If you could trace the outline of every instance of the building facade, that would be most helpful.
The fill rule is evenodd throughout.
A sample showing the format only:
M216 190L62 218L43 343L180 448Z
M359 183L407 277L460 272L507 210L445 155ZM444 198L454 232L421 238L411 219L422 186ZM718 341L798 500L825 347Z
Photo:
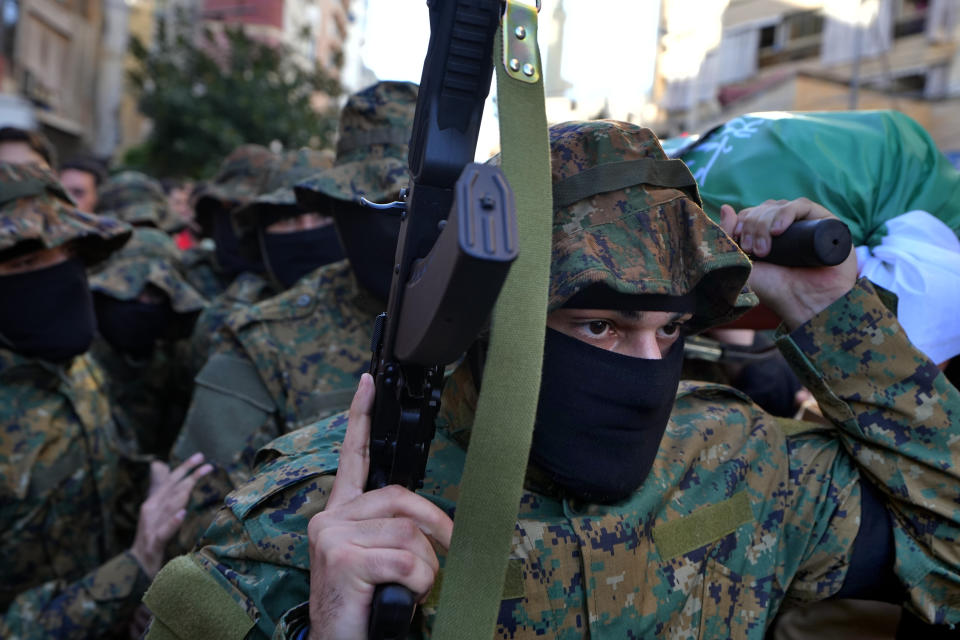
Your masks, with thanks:
M656 107L648 122L664 135L703 131L740 113L759 110L824 110L866 108L893 108L903 110L926 126L943 149L960 148L960 129L947 114L960 106L960 3L953 0L719 0L709 3L709 16L703 17L705 3L694 0L662 0L660 46L652 100ZM701 19L689 19L699 12Z

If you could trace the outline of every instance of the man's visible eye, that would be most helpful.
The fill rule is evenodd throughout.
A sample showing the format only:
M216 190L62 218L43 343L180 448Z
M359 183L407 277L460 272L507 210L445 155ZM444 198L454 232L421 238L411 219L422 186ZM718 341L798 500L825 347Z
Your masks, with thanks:
M591 335L598 337L604 335L610 328L609 322L602 320L595 320L586 324L586 328Z
M665 337L675 337L679 335L684 322L673 322L666 325L659 330Z

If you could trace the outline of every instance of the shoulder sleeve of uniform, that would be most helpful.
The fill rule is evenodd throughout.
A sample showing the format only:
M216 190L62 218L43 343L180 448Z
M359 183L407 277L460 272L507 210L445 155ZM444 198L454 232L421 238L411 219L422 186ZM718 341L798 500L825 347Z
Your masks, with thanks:
M238 451L242 451L249 437L271 417L276 410L276 404L252 361L238 354L216 353L207 362L196 377L193 397L174 451L175 459L185 459L194 452L201 451L210 460L223 464L231 462Z
M899 580L909 587L909 605L931 623L960 624L960 564L960 510L955 499L960 491L960 395L933 363L913 347L890 310L886 308L869 282L862 279L850 292L791 334L779 336L778 344L804 384L813 392L825 413L837 426L837 433L849 458L861 471L861 477L877 486L885 507L891 511L896 553L895 565Z
M843 585L848 571L850 557L859 528L861 503L860 475L835 435L813 423L799 423L812 427L805 431L800 429L788 434L786 439L790 482L784 491L789 497L784 516L787 525L783 531L783 553L781 557L781 570L789 579L787 598L792 601L809 602L824 599L837 593Z
M105 637L115 625L126 620L133 612L150 582L132 555L123 552L75 582L51 581L19 594L2 615L0 622L0 638L23 640L70 636L80 630L83 637Z
M309 557L307 526L311 517L323 509L332 486L339 446L336 430L320 429L313 425L275 441L270 458L259 466L253 478L228 496L225 502L227 508L220 510L191 558L229 594L256 624L256 637L270 637L284 614L309 598ZM302 447L303 451L286 453Z
M146 640L158 640L218 638L225 640L242 640L255 624L247 615L244 609L213 577L198 566L191 556L180 556L169 562L156 577L143 601L155 616Z

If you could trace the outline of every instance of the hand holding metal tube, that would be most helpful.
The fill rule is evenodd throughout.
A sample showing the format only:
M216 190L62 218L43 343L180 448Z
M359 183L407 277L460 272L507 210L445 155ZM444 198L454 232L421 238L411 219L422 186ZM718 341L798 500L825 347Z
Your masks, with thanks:
M795 329L853 288L858 273L856 256L848 232L844 234L838 225L844 224L824 207L805 198L794 200L769 200L759 205L736 212L728 205L721 206L721 227L755 260L748 284L764 304L780 317L789 329ZM828 261L812 259L818 242L823 245L821 253Z

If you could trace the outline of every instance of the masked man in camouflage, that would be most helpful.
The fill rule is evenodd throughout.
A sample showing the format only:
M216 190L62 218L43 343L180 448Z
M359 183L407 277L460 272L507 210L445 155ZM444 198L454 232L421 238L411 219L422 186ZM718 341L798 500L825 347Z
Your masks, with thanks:
M214 250L202 246L185 251L184 260L189 282L212 303L197 323L196 342L197 366L202 366L208 353L209 345L203 340L215 331L235 304L245 305L261 300L275 293L265 276L262 263L247 258L240 249L233 223L232 212L238 207L251 201L261 193L264 182L279 158L262 145L249 144L238 147L223 160L215 178L197 193L194 204L196 222L199 226L203 237L213 239Z
M90 278L99 331L91 352L106 370L109 394L124 435L134 436L140 452L166 457L183 421L192 391L189 369L185 365L188 338L198 315L207 302L187 283L179 269L179 252L171 238L158 229L136 228L130 241Z
M136 465L117 437L109 403L103 391L104 372L87 354L97 325L85 271L121 247L130 235L129 227L117 221L78 211L52 173L37 166L0 164L0 432L0 576L0 636L6 639L107 637L124 628L161 561L164 545L181 524L186 497L198 478L211 470L198 455L172 472L163 463L152 463L149 476L149 497L137 489ZM119 529L119 514L139 510L139 519L128 538ZM129 505L120 494L129 489L136 498Z
M190 451L197 447L219 462L232 461L244 448L251 453L274 438L300 425L348 408L356 383L369 362L369 338L375 316L385 308L399 222L397 215L359 207L360 196L376 201L394 200L407 180L405 161L417 92L412 83L384 82L352 95L342 112L336 166L297 185L298 211L318 211L334 219L335 229L349 258L313 270L280 296L232 313L221 336L225 343L200 373L192 409L205 418L184 434ZM285 214L264 195L258 205L241 208L235 217L249 244L261 244L266 261L272 264L281 252L272 248L278 239L256 231L264 222ZM332 254L324 248L334 227L323 232L328 239L314 246L314 261ZM286 277L286 286L303 267L278 262L290 275ZM293 181L282 198L291 198ZM307 253L300 264L310 261Z
M958 392L908 340L870 283L856 280L855 257L830 269L791 269L749 261L729 237L768 240L795 219L829 217L831 213L808 201L772 203L724 216L722 229L702 214L695 188L670 188L643 160L666 158L652 133L634 125L605 121L558 125L551 129L553 189L570 197L555 204L549 309L540 402L511 556L520 578L504 590L496 637L619 638L636 637L761 638L780 606L839 595L897 598L939 624L960 622L958 548L960 436ZM216 599L225 637L364 638L374 585L401 582L424 602L415 637L428 635L437 610L430 595L452 533L452 518L483 369L467 359L447 383L424 486L417 494L396 486L364 493L373 380L364 375L349 413L281 437L260 451L254 479L230 495L195 554L169 564L145 598L161 628L178 632L174 591L195 587L190 597ZM830 428L775 419L728 386L679 382L684 336L732 319L757 300L743 289L748 277L757 296L784 320L777 342L834 424ZM596 180L575 179L590 170Z
M286 153L273 162L260 188L262 193L251 201L234 209L230 214L239 253L249 262L263 265L264 271L263 278L268 282L270 291L282 292L290 288L304 275L323 265L342 259L343 253L330 217L300 208L294 195L293 185L300 180L332 166L334 155L330 150L318 151L304 148ZM221 330L226 324L231 312L240 313L260 300L227 306L215 301L215 310L203 316L208 356L217 351L224 334Z
M412 83L382 82L351 96L342 112L336 166L297 184L298 207L292 207L293 184L304 177L295 168L284 190L257 199L258 204L241 208L236 215L242 243L261 247L271 271L280 268L277 276L289 282L312 260L320 261L344 249L349 257L318 268L299 279L293 287L276 297L231 313L215 340L217 349L197 377L195 391L183 430L170 458L177 460L197 449L223 468L204 480L195 493L203 496L199 511L207 512L198 535L212 517L211 506L219 506L226 493L249 476L254 452L269 441L298 427L347 408L360 375L368 369L371 333L375 317L385 308L400 217L357 205L361 196L377 202L395 200L408 180L405 161L418 88ZM334 221L311 250L294 261L276 263L271 254L276 242L263 233L267 222L304 216L303 211L320 211ZM193 525L193 512L182 537L188 537ZM191 547L196 538L183 542Z

